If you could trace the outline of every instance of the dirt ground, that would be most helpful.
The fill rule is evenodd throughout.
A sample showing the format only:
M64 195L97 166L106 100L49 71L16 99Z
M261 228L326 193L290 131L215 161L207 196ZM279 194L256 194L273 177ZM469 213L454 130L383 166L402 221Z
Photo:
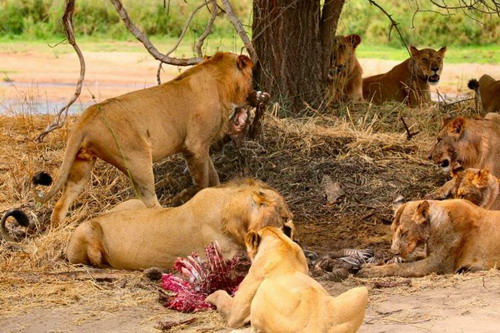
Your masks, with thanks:
M417 198L445 180L425 158L434 131L442 116L458 114L456 110L425 110L422 116L399 106L390 110L364 109L357 114L352 110L341 120L319 116L311 120L284 121L271 117L266 118L264 136L257 142L247 142L242 151L248 157L251 174L269 183L283 193L294 212L300 239L304 247L320 252L347 247L359 248L370 247L385 256L390 244L389 225L391 218L390 202L401 192L409 199ZM79 198L66 227L57 234L49 233L22 241L29 250L15 252L6 243L0 244L0 332L158 332L158 323L196 318L192 323L175 327L173 331L194 332L227 332L219 316L212 311L196 314L183 314L165 309L158 301L158 284L145 279L140 272L125 272L74 267L63 262L62 253L67 237L78 223L130 196L127 180L112 169L100 164L87 191ZM23 116L21 112L46 113L67 100L73 93L79 68L74 54L0 53L0 76L4 72L0 88L0 122L2 129L0 156L0 211L31 201L27 173L41 169L55 172L60 164L66 130L49 137L43 145L35 145L30 139L44 127L48 120ZM492 271L450 276L433 276L417 279L388 278L362 279L352 277L341 283L321 282L334 295L358 285L369 286L370 300L362 332L498 332L500 328L500 271ZM79 107L95 100L100 101L116 95L155 84L157 65L146 53L86 52L87 76ZM464 91L468 79L486 73L500 77L500 65L445 65L439 92L455 95ZM189 177L183 174L184 163L174 158L156 166L157 190L162 203L189 184ZM234 147L226 146L214 152L214 164L224 180L241 173ZM341 184L344 194L336 203L327 203L321 186L324 175ZM361 58L366 76L390 69L396 62ZM403 114L412 128L423 132L409 142L397 118ZM179 68L167 67L162 79L171 78L179 72ZM41 220L46 219L51 207L42 210ZM111 199L104 195L104 191L117 194ZM380 283L392 286L380 289ZM16 117L1 116L2 112Z

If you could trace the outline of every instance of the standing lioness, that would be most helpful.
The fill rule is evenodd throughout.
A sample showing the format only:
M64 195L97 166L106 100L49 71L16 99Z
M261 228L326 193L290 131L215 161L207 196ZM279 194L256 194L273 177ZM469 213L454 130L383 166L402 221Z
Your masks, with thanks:
M251 90L252 72L252 62L247 56L228 53L217 53L212 57L187 70L176 78L161 85L133 92L93 105L86 109L70 133L58 179L46 195L37 199L42 202L48 201L64 186L63 193L52 213L51 224L56 225L64 218L71 203L85 187L89 180L94 163L99 158L115 166L130 178L137 195L148 207L159 206L155 191L152 163L175 153L182 153L186 159L194 183L199 189L219 184L219 179L209 155L209 146L226 131L232 105L244 103Z

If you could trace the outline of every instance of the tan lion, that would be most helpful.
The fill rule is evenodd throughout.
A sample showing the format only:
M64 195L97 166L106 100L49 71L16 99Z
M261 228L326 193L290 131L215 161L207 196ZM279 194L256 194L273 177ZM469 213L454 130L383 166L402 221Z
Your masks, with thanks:
M291 213L283 197L265 183L249 179L231 182L199 191L193 198L183 205L175 208L147 208L139 209L141 203L135 200L121 204L112 211L80 224L72 234L66 252L69 262L76 264L88 264L98 267L110 266L115 268L135 270L156 267L171 268L176 258L187 256L193 252L204 253L204 247L217 240L223 254L228 257L232 257L240 250L244 249L244 238L247 232L267 226L285 227L294 230Z
M238 328L251 321L251 332L278 332L282 333L309 332L336 332L340 333L355 332L362 323L368 298L366 287L354 288L336 297L332 297L320 284L308 275L308 268L305 256L300 247L289 238L279 229L271 227L267 227L257 231L250 231L245 238L247 252L253 262L248 274L242 282L233 298L225 291L219 290L208 296L206 301L212 303L228 322L229 327Z
M113 165L128 176L132 182L137 195L148 207L159 206L154 187L153 163L175 153L183 153L196 189L219 185L219 178L209 155L209 146L226 132L232 106L244 103L251 90L252 74L252 62L247 56L228 53L218 53L199 64L187 70L176 78L161 85L133 92L93 105L86 109L70 133L58 179L46 195L37 199L42 202L47 202L63 187L63 194L56 204L51 217L51 225L58 225L64 218L71 203L84 188L90 178L91 172L97 157Z
M363 91L364 99L375 104L381 104L387 101L391 101L404 102L413 107L422 106L431 102L430 89L430 85L434 85L438 84L443 67L443 61L447 48L443 47L437 51L430 49L425 49L419 50L415 47L411 45L410 49L411 57L395 67L386 73L368 77L363 79Z
M470 89L475 91L475 95L477 103L481 105L484 113L495 112L500 112L500 80L496 80L492 77L484 73L478 81L474 79L469 81L468 86Z
M456 184L451 194L452 194L454 198L465 199L483 208L493 210L500 210L500 179L492 175L487 168L479 169L469 168L463 172L454 176Z
M332 87L333 91L332 95L335 101L344 102L352 101L356 102L363 101L362 84L362 74L363 72L360 64L356 57L355 51L357 47L361 42L361 39L359 35L353 34L354 35L342 36L336 36L333 55L333 66L331 71Z
M467 119L462 117L458 117L453 119L444 119L442 128L438 134L436 142L431 151L429 157L435 163L441 166L443 172L448 173L455 169L478 168L476 169L488 168L494 176L500 177L500 122L493 119Z
M466 200L454 199L441 201L415 201L402 204L396 211L395 218L391 227L393 234L391 250L395 255L406 257L412 253L419 244L426 244L427 255L424 259L406 263L395 263L378 266L365 266L359 274L365 277L392 276L413 277L421 277L432 273L443 274L450 274L465 271L485 270L500 266L500 211L494 211L481 208Z

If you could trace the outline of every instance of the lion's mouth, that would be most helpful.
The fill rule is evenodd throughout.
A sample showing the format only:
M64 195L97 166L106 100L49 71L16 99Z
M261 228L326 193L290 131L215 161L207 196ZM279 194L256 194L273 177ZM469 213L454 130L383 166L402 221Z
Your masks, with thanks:
M439 82L440 78L441 77L437 74L433 74L435 75L431 75L428 79L428 82L431 84L437 84Z

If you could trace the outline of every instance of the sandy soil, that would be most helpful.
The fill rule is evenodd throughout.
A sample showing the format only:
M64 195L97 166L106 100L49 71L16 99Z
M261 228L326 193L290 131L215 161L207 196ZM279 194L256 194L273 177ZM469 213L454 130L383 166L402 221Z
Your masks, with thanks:
M64 102L72 96L79 71L79 65L76 55L72 53L55 54L45 53L28 53L0 52L0 77L3 81L0 85L0 103L6 104L18 100L23 100L27 94L40 101L48 102L50 111L54 102ZM86 77L80 100L84 104L92 102L94 96L98 102L108 98L156 84L156 75L159 64L149 54L137 52L84 52L86 63ZM482 64L445 64L440 85L432 88L432 92L438 90L442 93L453 96L462 91L468 92L466 85L470 78L477 78L486 72L495 77L500 77L500 65ZM387 71L397 64L397 61L373 59L360 59L364 72L365 77ZM165 66L162 75L162 80L168 80L176 76L184 68L172 66Z

